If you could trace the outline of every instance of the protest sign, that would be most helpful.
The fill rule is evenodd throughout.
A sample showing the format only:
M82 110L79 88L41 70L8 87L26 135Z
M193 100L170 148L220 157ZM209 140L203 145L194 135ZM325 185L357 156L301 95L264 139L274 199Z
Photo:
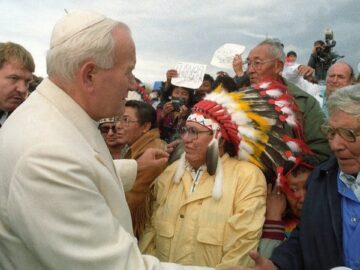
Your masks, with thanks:
M211 64L212 65L221 68L232 69L232 63L235 56L235 55L244 53L245 47L246 46L236 44L228 43L222 46L216 50L212 59Z
M175 68L178 72L178 76L172 78L171 83L174 85L187 88L196 89L200 87L203 81L204 76L206 69L206 65L202 64L190 63L184 62L180 62L176 64Z

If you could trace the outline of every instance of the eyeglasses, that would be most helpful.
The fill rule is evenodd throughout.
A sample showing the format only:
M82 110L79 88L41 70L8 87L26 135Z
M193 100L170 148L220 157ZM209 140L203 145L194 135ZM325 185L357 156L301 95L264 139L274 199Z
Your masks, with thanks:
M335 135L337 134L346 141L349 142L356 142L356 137L360 135L360 128L355 129L343 128L333 128L327 125L322 125L320 128L321 132L330 140L334 139Z
M257 60L252 61L248 60L242 63L243 70L247 70L251 65L255 70L260 70L263 64L270 62L271 62L277 59L278 58L271 58L273 59L263 60L265 61Z
M192 127L188 127L184 126L179 129L179 133L181 137L185 137L183 136L187 135L189 140L194 140L198 138L198 134L204 133L208 133L213 134L213 131L210 130L200 131L195 127L191 126Z
M116 133L116 127L113 123L113 125L99 125L98 129L99 129L102 134L108 134L111 129L112 133Z
M131 120L127 117L121 117L117 119L117 123L123 124L124 126L128 127L130 123L136 123L140 121L135 120Z

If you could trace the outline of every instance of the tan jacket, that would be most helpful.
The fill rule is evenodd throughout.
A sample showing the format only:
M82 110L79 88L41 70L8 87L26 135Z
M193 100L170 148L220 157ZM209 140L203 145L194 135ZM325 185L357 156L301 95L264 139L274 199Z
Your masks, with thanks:
M235 265L251 265L252 261L247 254L252 250L256 250L261 236L262 228L265 218L266 194L266 183L263 173L253 164L231 158L226 154L221 159L224 172L223 183L223 195L219 201L214 200L212 196L214 177L205 172L201 178L194 193L190 194L192 179L190 172L186 170L179 184L174 183L173 178L178 162L174 163L163 172L156 181L157 200L151 224L140 239L140 248L142 252L155 255L162 261L177 262L175 263L209 266L223 269Z
M150 186L156 178L163 172L166 167L166 163L164 166L151 168L151 169L140 171L137 175L135 182L131 190L126 193L126 197L130 210L132 218L134 232L135 236L139 236L151 214L151 209L150 200L151 202ZM166 142L160 139L159 129L154 128L144 134L131 145L125 156L128 159L136 159L142 155L147 148L154 148L164 150L166 149Z

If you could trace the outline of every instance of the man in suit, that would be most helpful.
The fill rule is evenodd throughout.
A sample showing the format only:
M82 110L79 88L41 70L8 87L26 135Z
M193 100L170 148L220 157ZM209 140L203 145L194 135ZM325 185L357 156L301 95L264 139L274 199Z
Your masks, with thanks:
M66 15L54 27L47 56L47 69L49 78L43 80L36 90L7 120L0 133L0 269L78 269L184 269L180 266L162 266L156 258L149 256L142 256L137 246L137 242L133 234L130 213L125 198L121 176L136 176L136 165L142 169L151 166L163 165L167 160L167 155L159 150L148 153L145 158L116 166L98 129L97 120L122 114L128 89L132 88L135 81L132 72L135 66L135 47L129 28L124 24L91 11L78 11Z
M335 156L316 167L308 179L308 189L303 207L299 226L291 235L289 239L281 244L273 253L269 261L255 252L250 254L256 262L255 270L298 270L329 269L339 266L345 266L355 270L360 269L360 229L359 225L360 207L360 85L356 84L335 91L328 99L328 108L329 116L327 124L321 127L328 140L331 148ZM249 268L235 268L241 270Z
M35 65L32 56L25 48L18 44L11 42L7 42L5 43L0 43L0 129L8 117L10 113L16 109L25 99L28 95L28 90L33 77L32 73L35 71Z

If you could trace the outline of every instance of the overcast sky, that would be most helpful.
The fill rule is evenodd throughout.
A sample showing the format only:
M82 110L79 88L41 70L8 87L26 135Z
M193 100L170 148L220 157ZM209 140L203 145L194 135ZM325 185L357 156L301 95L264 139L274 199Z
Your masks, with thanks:
M93 9L114 19L122 21L128 24L132 30L137 49L137 64L134 74L150 86L156 80L164 80L166 71L174 66L179 61L199 63L208 65L207 72L214 76L219 69L211 66L210 61L216 49L225 43L236 43L246 46L245 58L251 48L267 37L277 37L285 44L285 52L292 50L297 51L299 63L307 63L313 42L319 39L324 39L324 29L329 28L333 29L335 39L337 43L334 51L341 55L345 55L344 60L350 63L358 74L358 65L360 61L360 0L240 0L234 1L216 0L131 0L125 1L109 0L0 0L0 42L9 41L20 43L33 54L36 64L36 75L46 76L45 57L49 42L52 29L56 21L65 14L64 9L70 11L78 9ZM232 74L232 70L225 70Z

